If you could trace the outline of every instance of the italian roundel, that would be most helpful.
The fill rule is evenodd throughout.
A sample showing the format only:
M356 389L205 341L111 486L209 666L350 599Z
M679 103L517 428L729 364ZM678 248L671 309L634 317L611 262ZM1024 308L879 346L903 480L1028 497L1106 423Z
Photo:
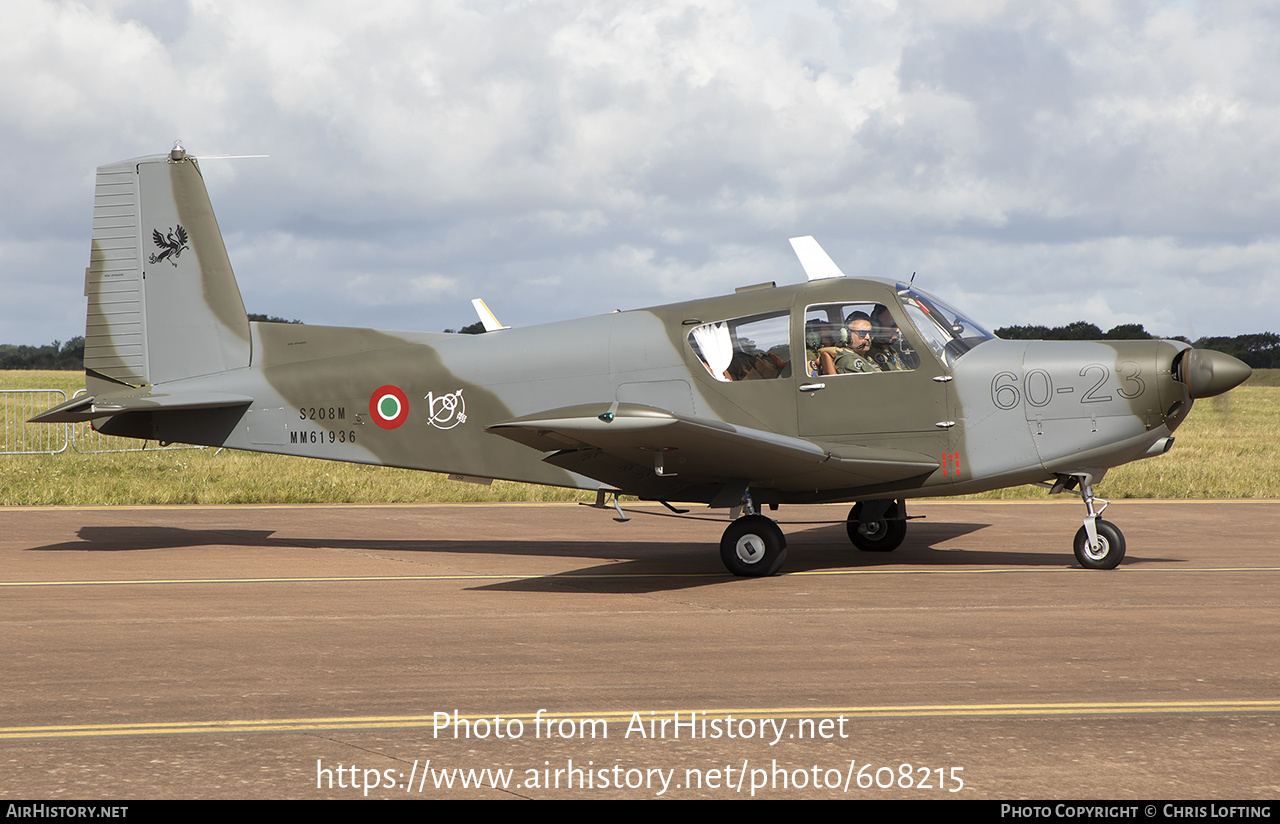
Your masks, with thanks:
M399 427L407 420L409 409L408 397L399 387L392 385L384 385L376 390L370 398L369 409L372 420L380 427L386 429L394 429Z

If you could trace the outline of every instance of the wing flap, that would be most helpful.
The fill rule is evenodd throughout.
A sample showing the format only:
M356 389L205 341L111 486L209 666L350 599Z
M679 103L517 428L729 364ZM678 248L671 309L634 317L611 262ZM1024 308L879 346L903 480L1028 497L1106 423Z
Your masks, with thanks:
M909 450L830 445L698 417L683 415L639 404L603 403L562 408L519 418L489 427L488 431L545 452L597 450L613 459L609 465L616 467L618 461L649 470L657 475L678 476L686 482L742 478L783 489L807 489L878 484L929 474L940 466L936 460Z

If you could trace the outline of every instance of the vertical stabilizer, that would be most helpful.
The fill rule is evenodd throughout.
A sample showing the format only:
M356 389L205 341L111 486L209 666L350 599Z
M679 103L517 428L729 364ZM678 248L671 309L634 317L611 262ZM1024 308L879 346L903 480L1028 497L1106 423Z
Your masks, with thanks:
M248 366L251 355L247 316L198 165L177 146L172 153L99 166L96 183L91 261L86 273L87 311L85 365L87 373L136 387Z

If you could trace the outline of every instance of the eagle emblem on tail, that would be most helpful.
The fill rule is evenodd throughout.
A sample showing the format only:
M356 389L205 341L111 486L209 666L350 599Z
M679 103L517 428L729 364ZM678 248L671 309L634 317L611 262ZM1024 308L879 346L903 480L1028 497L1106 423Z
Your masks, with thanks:
M188 249L188 236L185 228L178 224L175 229L170 229L167 236L160 233L158 229L153 229L152 239L155 245L162 250L159 254L153 254L149 256L149 263L154 264L166 260L176 267L176 261L181 252Z

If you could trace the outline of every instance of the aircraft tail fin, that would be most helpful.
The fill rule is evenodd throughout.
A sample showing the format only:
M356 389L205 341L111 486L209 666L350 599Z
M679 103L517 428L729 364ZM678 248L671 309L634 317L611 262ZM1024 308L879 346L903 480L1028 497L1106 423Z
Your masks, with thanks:
M144 157L101 166L97 171L90 266L86 269L85 293L88 299L85 340L85 366L91 393L98 389L140 387L249 366L250 336L247 316L198 164L177 143L169 154Z

